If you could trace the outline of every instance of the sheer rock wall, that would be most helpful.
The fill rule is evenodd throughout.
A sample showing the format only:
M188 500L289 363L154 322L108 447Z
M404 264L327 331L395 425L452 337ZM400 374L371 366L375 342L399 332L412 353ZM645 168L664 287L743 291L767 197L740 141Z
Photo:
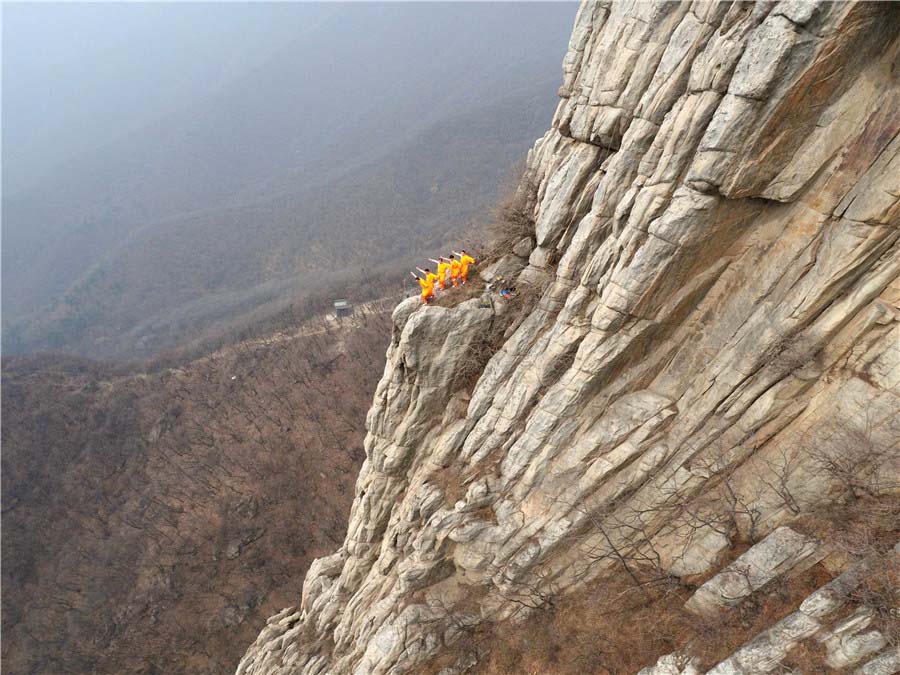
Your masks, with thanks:
M751 527L760 538L797 512L838 497L847 486L823 468L823 457L847 452L849 436L865 440L854 461L875 484L900 473L897 455L900 192L900 8L890 3L784 2L583 2L563 65L561 100L550 129L529 153L525 191L534 185L534 245L518 283L545 287L538 303L488 362L470 395L459 383L473 348L497 317L471 300L452 308L419 306L414 298L397 306L388 362L368 418L367 459L360 474L346 542L336 554L312 564L300 604L273 618L237 668L240 674L414 672L476 622L505 619L522 607L522 598L574 590L601 572L612 555L649 547L664 570L679 575L708 574L731 537ZM733 514L731 531L696 520L700 506ZM734 499L720 499L725 479Z

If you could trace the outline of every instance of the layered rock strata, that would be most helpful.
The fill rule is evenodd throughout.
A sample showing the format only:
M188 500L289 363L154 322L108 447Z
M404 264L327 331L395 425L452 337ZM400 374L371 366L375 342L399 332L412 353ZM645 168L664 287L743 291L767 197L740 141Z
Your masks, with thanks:
M563 66L564 80L552 127L530 152L522 191L532 191L534 237L515 252L529 260L517 283L544 289L537 304L510 329L469 393L466 372L499 317L470 300L452 308L419 306L411 299L398 306L384 375L367 420L366 461L360 474L346 540L339 551L311 566L300 605L273 618L237 668L239 674L407 673L446 650L472 625L509 618L531 599L578 589L621 560L651 560L669 575L706 575L737 536L758 541L794 516L858 490L894 491L900 468L897 451L900 212L900 7L889 3L785 2L586 2L581 5ZM808 542L792 542L800 555Z
M708 675L756 675L776 671L788 655L801 641L814 638L825 646L825 660L816 669L851 669L857 675L891 675L900 671L900 645L890 645L884 634L872 625L875 612L868 606L851 606L852 613L844 619L835 619L839 609L850 604L852 593L871 575L872 559L863 559L805 598L797 609L748 641L725 659L707 671ZM787 539L803 538L787 528L779 528L773 535L750 549L748 559L743 562L751 572L758 566L772 572L771 562L783 563L787 559L794 565L804 557L796 550L783 557L775 548ZM655 664L640 671L639 675L698 675L703 672L698 666L698 660L687 653L673 653L662 656ZM734 564L699 590L689 602L698 610L703 608L695 602L712 586L725 589L733 582ZM900 543L886 556L887 565L900 566ZM809 550L810 541L804 538L804 549ZM776 573L767 576L770 582L780 575Z

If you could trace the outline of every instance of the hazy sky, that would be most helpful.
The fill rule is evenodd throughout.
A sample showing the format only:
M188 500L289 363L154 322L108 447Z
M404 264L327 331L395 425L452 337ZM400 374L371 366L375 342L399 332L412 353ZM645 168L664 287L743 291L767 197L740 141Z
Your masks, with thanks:
M338 8L327 4L195 3L3 3L3 139L4 185L6 197L23 187L66 158L137 128L194 98L200 98L224 82L254 68L290 40L311 29Z

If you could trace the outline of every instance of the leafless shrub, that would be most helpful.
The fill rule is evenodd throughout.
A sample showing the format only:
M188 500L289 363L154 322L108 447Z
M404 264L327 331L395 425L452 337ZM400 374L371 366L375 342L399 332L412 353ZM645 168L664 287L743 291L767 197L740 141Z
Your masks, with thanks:
M559 587L544 567L540 565L524 574L514 576L506 570L496 570L495 576L500 579L499 593L503 598L519 607L521 611L527 612L537 610L551 609L555 607L559 596Z
M500 317L494 316L489 327L473 336L469 344L457 375L457 380L465 391L471 391L484 370L488 362L503 344L503 338L506 322Z
M508 302L510 311L505 336L509 337L534 310L547 288L547 283L522 282L518 284L509 300L500 300L500 302Z
M793 372L811 362L816 356L818 352L816 348L792 335L784 335L767 349L761 357L761 363L773 365L776 369L786 372Z
M436 306L447 307L453 307L467 300L480 296L484 291L484 284L474 279L467 283L456 287L449 287L438 293L432 304Z
M519 625L502 624L495 629L496 640L490 653L476 672L491 675L526 672L552 672L560 674L605 673L635 673L665 654L676 652L697 657L703 670L710 668L752 637L793 611L808 594L829 579L822 567L818 566L783 583L773 593L751 598L731 612L709 619L692 614L683 607L692 590L675 579L656 579L656 570L638 565L631 568L641 583L636 585L628 575L611 570L575 593L556 599L553 605L531 612L529 618Z
M488 263L508 253L523 238L533 238L535 230L534 210L537 202L538 186L532 174L526 170L515 187L510 189L501 198L492 220L488 227L489 249L482 255Z
M575 573L581 577L589 576L596 566L622 570L637 589L670 578L663 568L662 557L654 545L652 534L649 530L646 517L649 512L630 508L626 516L615 512L613 506L602 512L586 513L589 524L580 549L583 557L582 567Z
M742 542L753 544L759 540L763 514L760 504L761 485L749 493L739 487L736 478L736 467L719 465L718 460L708 460L696 463L691 471L707 476L709 488L696 497L686 498L674 488L666 507L669 511L667 519L673 532L677 531L682 543L683 556L694 544L698 536L712 531L727 541L730 549Z
M802 510L793 478L796 476L801 464L801 456L799 452L791 452L782 445L776 450L776 456L772 459L763 460L759 477L759 481L772 492L793 515L799 515Z
M793 647L784 660L772 672L776 675L795 675L799 673L820 673L827 672L831 669L826 660L826 649L824 644L815 638L811 638L801 642Z
M428 675L433 675L442 671L445 667L450 666L463 672L483 659L489 651L493 637L489 625L480 620L480 600L485 596L486 586L469 586L464 588L462 596L452 604L442 597L431 597L423 602L447 628L444 632L445 645L449 649L443 649L431 661L421 665L418 672Z
M896 647L900 646L900 561L894 551L876 550L869 554L869 563L866 576L860 585L849 594L849 598L854 604L872 609L875 613L875 623L890 645Z
M900 477L883 469L900 458L900 418L895 413L878 419L869 410L855 419L848 422L834 422L827 424L818 435L805 439L802 450L817 468L829 476L846 491L849 498L875 497L900 487Z
M876 497L866 495L843 502L832 502L798 520L795 526L826 541L836 556L844 559L846 566L861 565L865 570L861 583L849 592L847 598L851 607L867 606L875 610L877 626L892 645L900 647L900 558L894 548L900 537L900 494L884 494Z

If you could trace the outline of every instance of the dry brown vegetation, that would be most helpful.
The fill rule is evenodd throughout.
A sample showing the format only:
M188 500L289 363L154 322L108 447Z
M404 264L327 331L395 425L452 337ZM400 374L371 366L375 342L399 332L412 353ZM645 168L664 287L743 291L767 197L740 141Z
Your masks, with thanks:
M533 238L535 233L534 210L537 202L538 186L533 177L526 169L520 168L518 180L504 188L487 229L488 248L482 255L488 263L510 252L514 245L525 238Z
M796 609L807 595L831 577L822 565L817 565L801 575L772 585L764 595L749 598L716 619L700 618L682 607L695 588L672 579L658 580L638 586L625 574L608 575L592 583L581 592L561 599L536 612L520 625L499 625L490 639L490 654L477 671L486 675L589 673L604 674L635 673L661 656L675 651L686 650L708 668L726 657L744 642ZM653 578L653 571L644 569L641 574Z
M542 294L543 288L533 284L521 284L509 299L502 298L496 291L491 292L491 301L494 305L503 304L503 312L494 312L489 326L485 329L473 336L456 377L461 389L471 392L493 355L497 353L511 334L533 310ZM475 293L467 289L476 287L476 282L471 282L461 289L453 289L446 293L447 297L438 301L441 306L451 306L485 292Z
M471 275L468 283L455 287L449 287L442 291L438 292L431 304L435 306L448 307L453 307L467 300L481 296L484 291L484 283L474 275Z
M900 496L892 494L850 499L828 505L809 514L805 514L793 524L797 529L813 535L828 543L832 551L832 556L842 565L865 563L868 571L860 586L851 591L848 598L853 606L866 605L875 611L875 625L892 645L900 647L900 566L891 548L900 540Z
M380 309L347 323L311 321L276 335L234 344L180 366L133 373L88 361L55 356L8 359L3 361L3 666L9 673L116 672L145 673L219 673L233 671L239 657L272 613L298 602L305 569L314 557L331 552L343 536L355 479L362 457L363 419L382 368L390 321L388 312Z
M617 558L614 552L588 564L618 562L613 568L575 595L552 598L530 608L535 610L520 625L508 622L478 636L462 647L477 652L483 661L477 672L492 675L571 673L634 673L663 655L677 651L697 657L706 669L730 655L735 649L799 607L802 600L833 577L838 570L866 561L868 572L864 582L850 593L844 614L863 604L875 610L875 625L894 646L900 644L900 622L897 618L900 569L890 551L900 536L900 498L895 494L870 495L868 487L861 497L848 497L794 520L791 526L816 536L830 547L829 565L820 562L804 572L774 580L736 606L709 620L684 610L684 602L710 575L685 581L666 576L654 562L651 549ZM823 647L811 638L792 650L786 663L805 672L825 672ZM747 550L752 542L737 543L715 567L719 570Z
M468 347L466 355L456 376L456 380L460 388L466 391L471 392L491 357L497 352L504 342L503 337L508 321L501 317L494 315L488 328L474 336Z
M852 565L865 565L865 580L848 594L846 605L829 619L834 624L863 604L876 612L873 627L881 631L891 645L900 645L900 621L896 615L900 604L900 567L891 549L900 538L900 500L890 476L879 470L897 452L893 441L879 441L871 425L860 425L859 430L831 429L827 454L822 443L801 445L799 452L837 486L833 499L814 511L802 512L790 487L797 456L787 454L772 466L764 484L783 499L794 529L816 536L828 548L828 558L801 573L780 577L713 619L703 618L686 611L683 604L709 576L679 580L664 573L648 533L634 527L631 519L611 522L615 535L640 544L626 551L609 544L596 556L585 550L585 566L608 565L611 569L573 595L544 598L520 624L507 622L482 631L460 648L478 656L480 674L633 673L674 651L699 658L702 668L709 668L798 607L809 594ZM758 539L756 529L760 513L733 487L731 473L721 473L706 503L679 504L674 511L693 528L711 528L729 537L733 544L715 567L721 569L745 551ZM814 638L795 646L784 663L787 672L825 672L824 649ZM608 526L597 521L592 532Z

